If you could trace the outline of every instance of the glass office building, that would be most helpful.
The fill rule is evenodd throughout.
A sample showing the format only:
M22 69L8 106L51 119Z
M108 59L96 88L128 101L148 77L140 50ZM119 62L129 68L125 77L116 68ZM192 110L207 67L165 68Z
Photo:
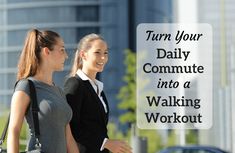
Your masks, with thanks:
M125 72L124 59L124 50L129 48L135 52L135 36L136 26L142 22L171 22L172 20L171 1L151 0L147 2L140 0L54 0L42 0L38 1L32 0L0 0L0 111L9 106L16 77L18 57L19 57L27 31L32 28L56 30L64 39L69 58L66 62L65 71L61 72L55 73L54 77L55 83L62 87L65 77L68 73L72 62L72 58L78 41L84 35L92 32L101 34L107 42L109 47L109 61L103 73L99 75L99 79L104 81L105 85L105 91L110 103L111 115L116 120L120 110L117 109L118 100L117 97L118 90L124 85L122 78Z
M124 71L123 58L123 53L124 49L128 48L127 23L127 1L102 0L43 0L39 1L31 0L1 0L0 3L0 105L0 109L4 109L9 106L13 91L13 87L16 79L17 65L19 55L23 46L23 42L27 31L32 28L55 30L57 32L62 36L65 42L65 46L69 56L69 58L66 62L65 67L65 71L61 72L55 73L54 78L56 84L62 87L65 77L69 71L76 46L81 37L89 33L100 33L108 43L110 50L110 55L109 62L106 67L105 72L98 76L100 80L105 80L105 90L111 103L111 109L116 106L117 100L116 96L122 83L121 79ZM116 108L112 113L118 113Z
M66 46L70 59L73 54L77 41L85 34L91 32L99 33L100 29L99 15L99 11L100 5L98 1L52 1L14 0L2 0L0 7L0 53L0 86L1 84L0 93L0 103L9 103L13 90L14 83L16 78L17 66L18 59L23 43L27 31L32 28L47 29L54 30L61 34L64 39ZM68 68L71 60L67 60L66 67L66 71L62 73L55 75L55 81L62 85L61 77L65 75L68 70Z
M234 65L235 57L235 33L234 22L235 16L234 12L235 6L235 1L231 0L216 0L214 1L210 0L206 1L200 0L198 2L198 10L199 22L208 23L213 27L213 90L214 96L213 103L214 115L213 127L209 130L200 132L200 143L218 146L230 152L235 152L235 143L234 139L235 135L235 112L234 114L235 102L234 104L235 98L234 94L235 88L235 69Z

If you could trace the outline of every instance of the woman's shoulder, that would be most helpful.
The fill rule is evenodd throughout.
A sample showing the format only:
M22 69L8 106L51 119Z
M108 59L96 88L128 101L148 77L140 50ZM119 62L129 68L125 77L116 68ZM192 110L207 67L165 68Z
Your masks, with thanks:
M78 79L80 78L76 76L72 76L68 78L65 80L64 86L64 90L66 94L68 92L77 91L80 87L81 89L83 85L82 85L83 83L81 79Z
M80 79L79 78L75 76L71 76L71 77L66 78L65 83L65 85L70 84L75 85L79 85L80 83Z
M29 95L30 92L28 80L26 79L22 79L18 81L17 81L15 85L15 89L13 90L18 91L23 91L27 94Z

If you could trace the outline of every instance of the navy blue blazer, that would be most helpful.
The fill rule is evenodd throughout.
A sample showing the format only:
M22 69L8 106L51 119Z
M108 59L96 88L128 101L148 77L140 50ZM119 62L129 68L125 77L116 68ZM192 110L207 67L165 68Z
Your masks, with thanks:
M107 129L108 120L109 116L109 109L107 100L105 95L102 90L101 95L105 103L106 103L108 112L106 114L102 103L98 96L89 81L90 80L82 80L77 74L75 77L71 77L66 80L64 85L64 89L68 103L72 107L73 115L70 124L72 133L75 139L79 144L83 145L86 149L86 153L106 153L110 152L106 149L100 151L104 138L108 138Z

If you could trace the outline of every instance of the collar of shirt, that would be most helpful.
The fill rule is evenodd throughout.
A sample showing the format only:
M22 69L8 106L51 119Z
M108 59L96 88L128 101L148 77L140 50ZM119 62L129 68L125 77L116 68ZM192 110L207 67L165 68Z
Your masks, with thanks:
M78 69L77 74L81 79L85 81L85 80L89 80L89 81L91 84L95 92L96 91L97 93L98 89L97 91L97 85L99 89L99 93L97 94L104 108L106 114L108 111L107 106L104 101L101 95L101 93L103 89L103 84L102 82L95 79L95 82L90 79L84 72L81 71L83 70Z
M99 95L103 90L103 83L100 81L96 79L95 78L95 82L90 79L81 69L78 69L77 73L76 74L84 81L89 80L89 81L95 90L96 92L96 85L98 86L100 93L99 91Z

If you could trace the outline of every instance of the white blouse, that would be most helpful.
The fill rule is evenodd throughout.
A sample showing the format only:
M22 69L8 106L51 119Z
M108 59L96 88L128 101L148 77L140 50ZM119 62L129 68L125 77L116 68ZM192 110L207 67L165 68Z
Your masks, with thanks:
M85 80L89 80L89 81L91 84L93 88L97 94L100 100L101 101L105 111L106 114L107 112L107 106L104 101L101 95L101 93L103 90L103 83L100 81L95 79L95 81L92 81L82 70L78 69L77 74L81 79L85 81Z

